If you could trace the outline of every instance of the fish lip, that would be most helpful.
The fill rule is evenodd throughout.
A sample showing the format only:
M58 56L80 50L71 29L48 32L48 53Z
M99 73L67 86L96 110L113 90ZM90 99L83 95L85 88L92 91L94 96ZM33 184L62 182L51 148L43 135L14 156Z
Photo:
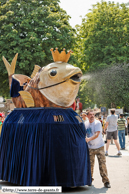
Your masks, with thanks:
M82 73L80 72L78 73L77 73L73 75L69 78L72 82L77 83L77 84L81 82L81 79L80 79L82 75Z
M69 80L73 82L74 84L78 84L81 83L81 79L80 79L82 75L82 71L78 68L71 71L71 72L64 77L62 78L65 80Z

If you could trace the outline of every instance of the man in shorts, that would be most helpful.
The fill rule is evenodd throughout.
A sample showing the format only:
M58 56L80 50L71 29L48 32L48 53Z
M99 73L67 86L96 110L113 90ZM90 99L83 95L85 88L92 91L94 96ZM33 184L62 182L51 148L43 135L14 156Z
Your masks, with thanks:
M107 138L106 151L105 155L108 156L108 153L109 145L111 141L111 137L112 135L116 146L118 150L117 156L118 154L118 156L122 155L120 151L120 147L118 142L117 139L117 125L118 117L119 116L115 115L115 109L111 109L111 115L108 116L106 122L105 129L104 127L104 132L105 132L107 128Z

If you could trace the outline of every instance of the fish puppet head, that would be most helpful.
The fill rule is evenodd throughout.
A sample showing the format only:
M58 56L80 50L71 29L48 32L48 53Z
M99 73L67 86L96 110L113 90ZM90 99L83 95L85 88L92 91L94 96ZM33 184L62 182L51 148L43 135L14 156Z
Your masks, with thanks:
M65 49L60 53L59 54L57 47L56 50L51 49L52 54L53 56L54 62L49 64L46 66L42 68L38 67L37 71L32 79L28 84L24 92L26 92L31 93L28 95L31 95L34 101L34 105L32 105L36 107L40 107L40 103L39 102L37 106L36 103L36 98L38 101L38 95L42 96L41 97L40 99L42 98L47 100L51 102L51 106L68 107L72 105L75 99L79 89L79 85L81 81L80 78L82 76L82 72L79 68L69 64L67 62L70 56L71 51L69 51L66 55ZM22 96L24 101L24 95L19 91L20 95ZM35 80L36 84L30 84L33 83L33 80ZM13 77L17 77L14 73ZM42 102L42 106L46 106L44 104Z
M73 66L63 62L55 62L57 63L52 63L48 65L41 71L40 76L40 81L38 85L38 88L42 88L53 85L52 87L49 87L45 89L40 89L40 92L48 99L52 102L60 106L68 107L69 106L73 103L76 96L78 92L80 80L80 77L81 73L79 68L76 68Z

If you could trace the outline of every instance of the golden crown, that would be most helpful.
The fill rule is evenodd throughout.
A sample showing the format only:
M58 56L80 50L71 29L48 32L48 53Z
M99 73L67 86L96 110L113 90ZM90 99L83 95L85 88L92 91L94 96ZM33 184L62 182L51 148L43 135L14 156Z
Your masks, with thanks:
M60 54L57 47L55 51L54 52L52 47L50 50L52 53L53 58L54 62L59 61L66 62L67 64L67 60L68 61L70 57L70 53L72 53L74 52L70 50L66 55L65 48L63 50Z

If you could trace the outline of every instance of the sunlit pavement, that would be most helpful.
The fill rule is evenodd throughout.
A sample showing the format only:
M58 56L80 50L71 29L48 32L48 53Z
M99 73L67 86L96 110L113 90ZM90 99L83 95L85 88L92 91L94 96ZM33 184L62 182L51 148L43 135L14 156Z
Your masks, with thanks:
M120 194L124 193L125 194L129 194L129 137L126 136L126 149L121 151L122 152L122 156L117 156L117 150L115 144L111 144L109 147L109 155L107 156L106 157L107 164L108 174L110 180L111 186L111 188L105 188L102 182L99 172L98 162L96 158L95 164L94 175L94 180L92 186L86 186L74 188L63 188L63 193L69 193L96 194ZM17 186L8 182L2 181L0 181L0 193L4 193L2 191L2 186ZM30 194L32 193L27 193Z

